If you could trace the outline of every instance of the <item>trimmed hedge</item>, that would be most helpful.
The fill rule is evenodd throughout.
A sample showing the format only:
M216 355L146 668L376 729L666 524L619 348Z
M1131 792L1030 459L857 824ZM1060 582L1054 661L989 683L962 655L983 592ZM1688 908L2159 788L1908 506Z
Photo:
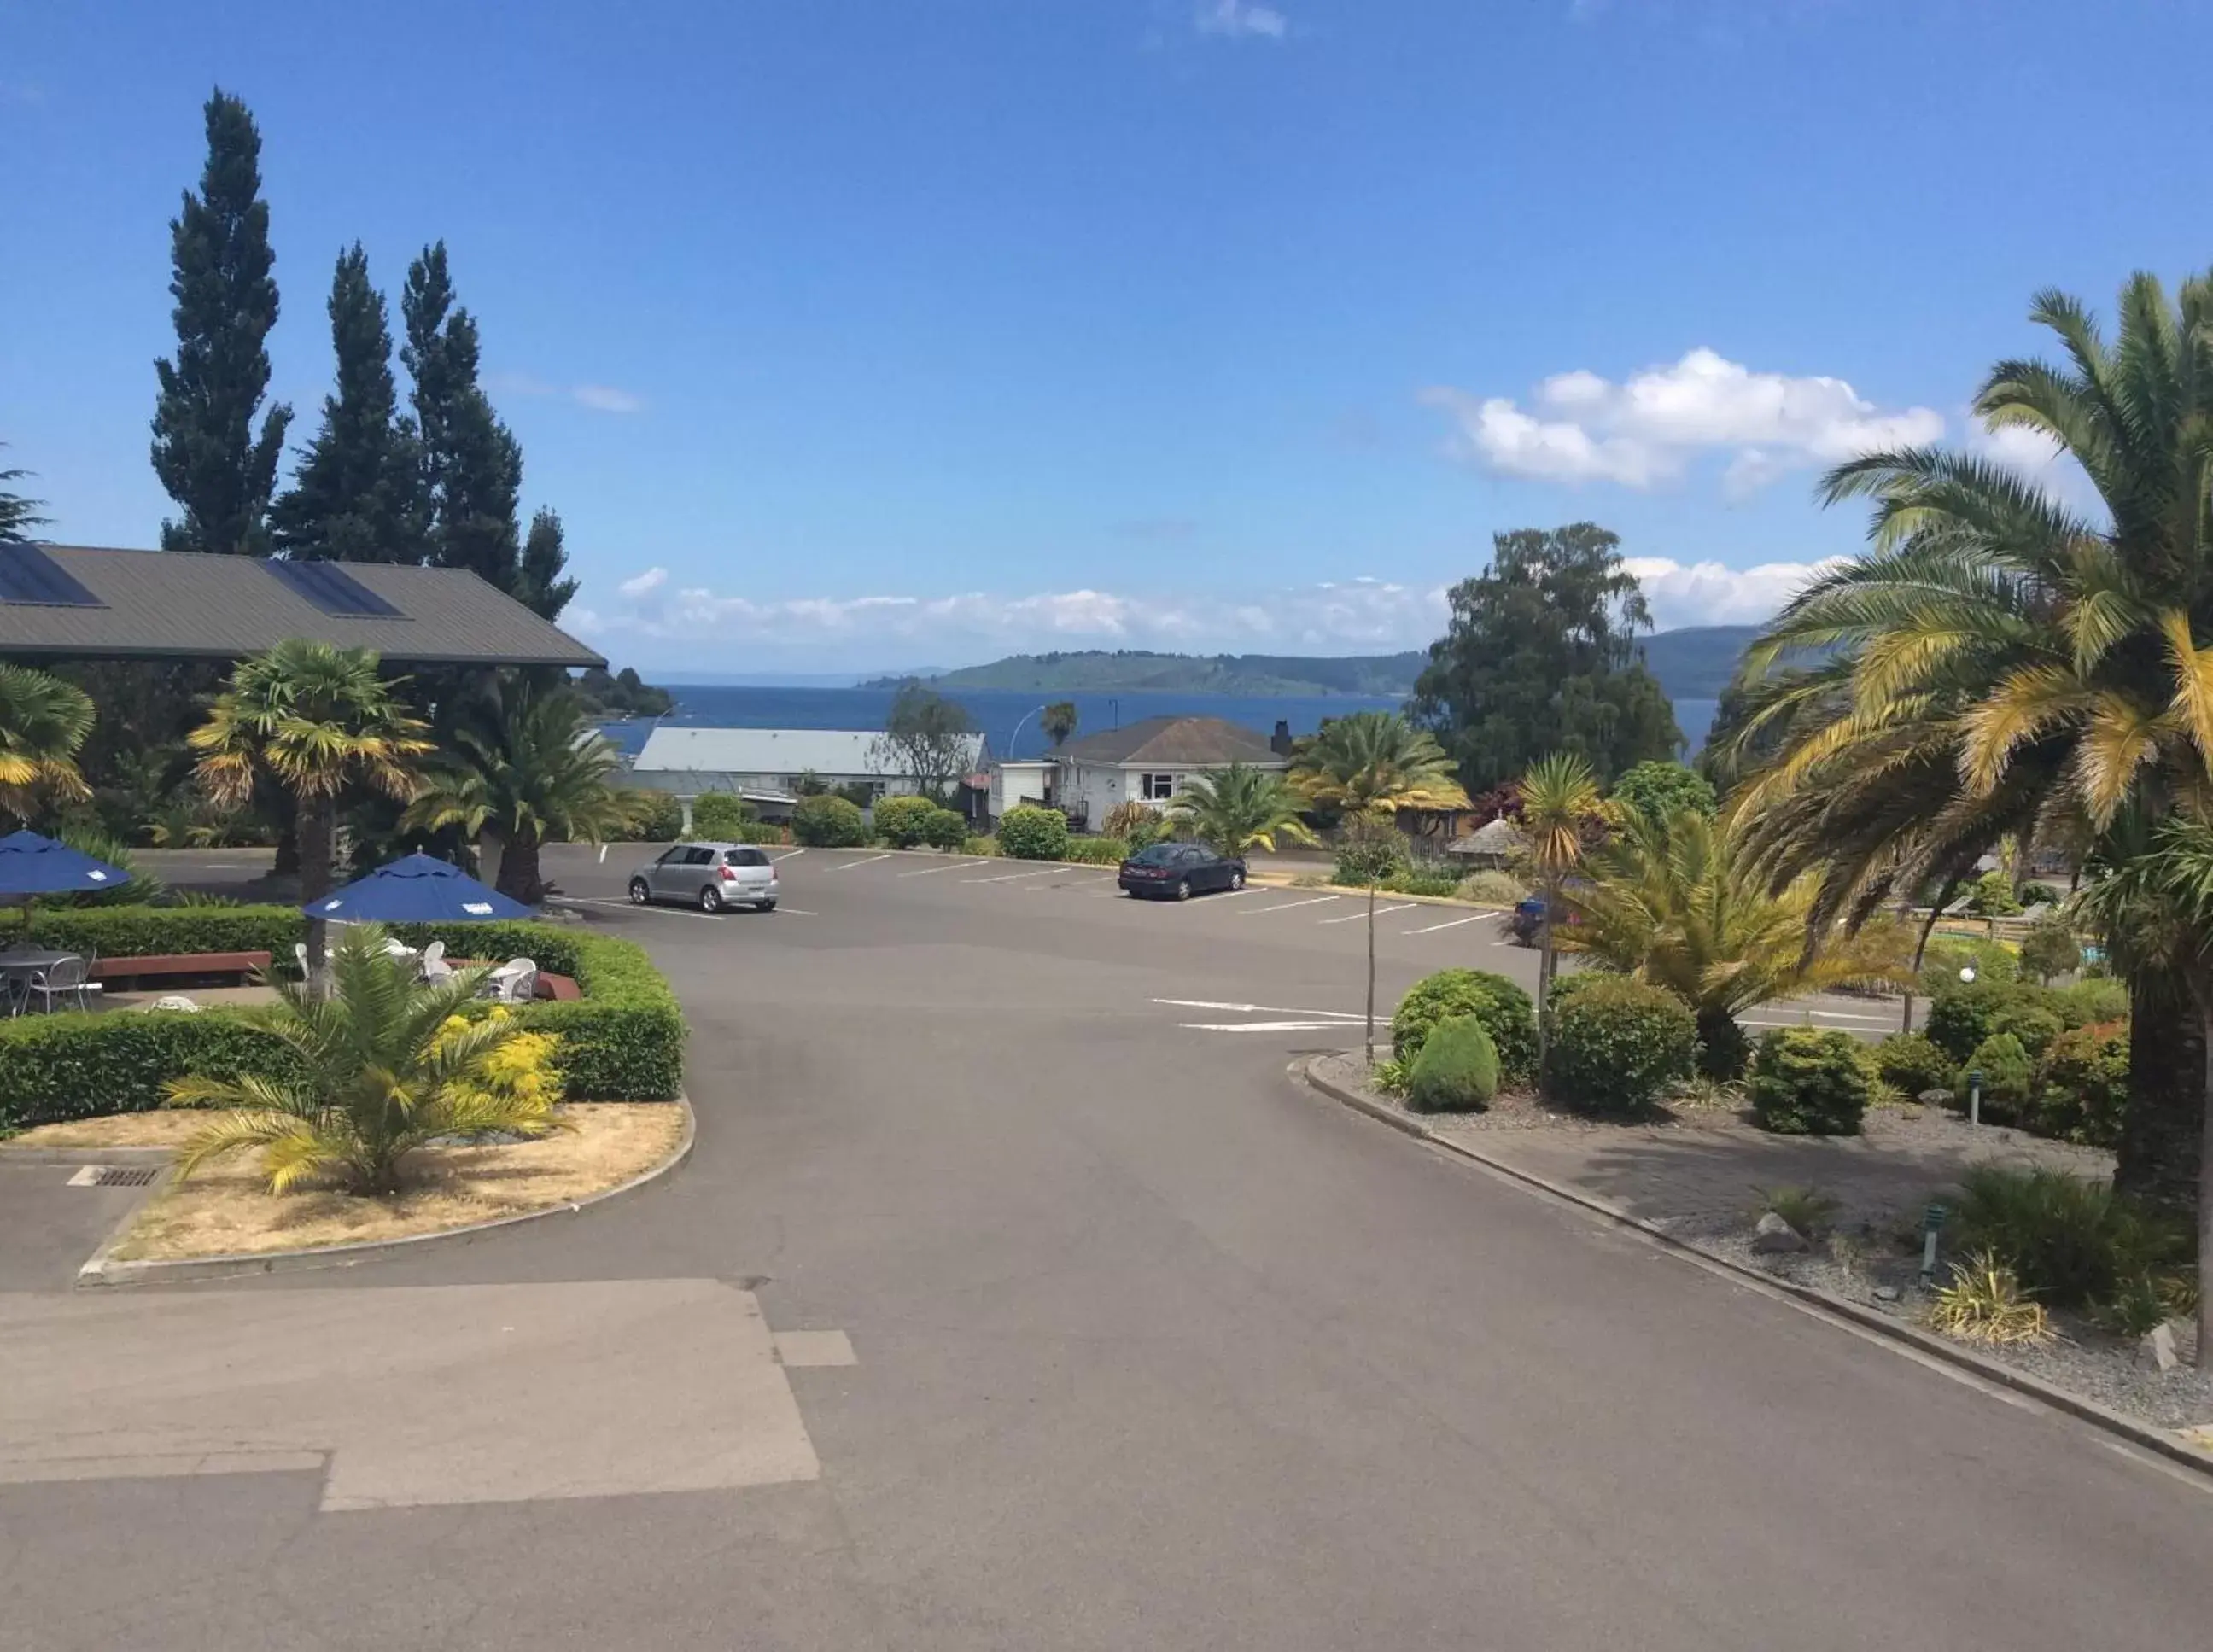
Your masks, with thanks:
M1448 1017L1432 1028L1413 1063L1408 1081L1407 1107L1416 1113L1465 1112L1486 1108L1497 1092L1500 1074L1499 1054L1482 1021L1473 1015Z
M1850 1034L1835 1030L1777 1029L1760 1039L1750 1071L1747 1090L1756 1124L1764 1130L1780 1134L1823 1136L1857 1135L1871 1090L1865 1046Z
M758 812L752 804L732 792L710 791L696 797L692 803L691 834L698 838L726 842L741 841L740 834L758 820Z
M1535 1074L1536 1033L1532 1001L1519 984L1499 974L1456 967L1435 972L1418 982L1403 998L1391 1019L1393 1055L1403 1063L1415 1060L1433 1029L1447 1018L1472 1015L1482 1022L1496 1050L1503 1076L1509 1082L1525 1082Z
M1067 857L1070 839L1066 817L1058 810L1022 804L1007 811L999 820L996 834L1002 853L1009 859L1058 861Z
M1692 1075L1698 1044L1696 1024L1691 1011L1675 997L1625 977L1593 974L1558 1000L1554 1011L1547 1087L1568 1102L1609 1115L1635 1115L1658 1103L1671 1084Z
M942 808L935 808L924 823L923 838L930 846L944 850L960 850L968 840L969 823L958 811Z
M886 798L874 807L873 823L880 839L889 847L902 850L916 848L924 841L930 818L939 810L933 800L917 795L903 795Z
M1932 1089L1951 1090L1957 1065L1946 1052L1922 1033L1893 1033L1875 1046L1874 1056L1879 1077L1911 1100Z
M82 1013L22 1017L0 1025L0 1130L158 1107L168 1081L195 1071L231 1079L253 1071L286 1076L291 1058L285 1048L237 1011L210 1009L199 1012ZM584 996L577 1001L535 1003L517 1011L526 1026L561 1038L557 1063L570 1100L671 1100L681 1093L686 1029L674 994L641 947L558 924L518 922L395 926L394 934L418 947L439 939L455 958L494 959L527 955L546 970L573 977ZM284 958L304 933L304 919L291 908L89 909L53 915L73 923L94 919L135 946L103 957L202 950L267 949ZM244 915L262 925L251 944L205 925ZM88 945L79 930L56 936L57 944Z
M860 847L869 843L868 829L860 808L847 798L827 794L802 797L793 808L790 824L794 842L808 846L832 848Z
M290 961L293 945L305 937L305 921L296 907L270 905L154 907L143 905L75 908L39 908L34 913L30 934L40 944L107 959L182 953L266 951L277 960Z

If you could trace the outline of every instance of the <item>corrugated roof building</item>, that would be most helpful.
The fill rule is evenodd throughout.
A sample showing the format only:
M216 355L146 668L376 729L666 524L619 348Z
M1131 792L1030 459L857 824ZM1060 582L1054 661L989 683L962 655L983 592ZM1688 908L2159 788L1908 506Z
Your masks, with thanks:
M0 545L0 655L81 658L243 658L293 637L376 650L385 660L399 663L583 668L607 663L599 654L470 571L388 564L287 562L236 556L42 545Z

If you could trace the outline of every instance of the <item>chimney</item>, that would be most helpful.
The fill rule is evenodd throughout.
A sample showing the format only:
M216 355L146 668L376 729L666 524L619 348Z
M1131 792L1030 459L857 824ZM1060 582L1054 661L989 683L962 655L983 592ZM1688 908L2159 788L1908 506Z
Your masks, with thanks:
M1270 748L1276 755L1288 758L1294 748L1288 720L1277 719L1270 742Z

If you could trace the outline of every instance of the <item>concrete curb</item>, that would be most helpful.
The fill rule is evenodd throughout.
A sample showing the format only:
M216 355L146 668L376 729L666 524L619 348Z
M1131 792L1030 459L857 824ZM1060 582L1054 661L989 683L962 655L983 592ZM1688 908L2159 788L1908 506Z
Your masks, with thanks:
M135 1205L97 1252L81 1267L76 1283L80 1289L212 1281L317 1269L349 1267L391 1256L416 1253L425 1248L463 1245L493 1233L558 1216L576 1214L643 1191L671 1173L689 1158L696 1141L697 1119L687 1096L671 1103L682 1108L683 1127L678 1144L666 1159L631 1180L580 1200L436 1232L389 1240L277 1253L149 1261L115 1260L111 1254L121 1243L143 1205ZM169 1178L158 1178L148 1197L164 1190Z
M12 1148L0 1143L0 1165L20 1164L37 1166L131 1165L164 1164L174 1155L171 1149L157 1147L63 1148Z
M1293 1063L1292 1070L1308 1087L1341 1104L1529 1188L1635 1230L1649 1241L1869 1331L1974 1375L1997 1386L2022 1393L2203 1474L2213 1478L2213 1453L2196 1448L2178 1436L2149 1427L2066 1390L1976 1354L1969 1349L1848 1299L1770 1274L1667 1232L1609 1200L1539 1175L1430 1130L1414 1116L1385 1106L1315 1075L1311 1057Z

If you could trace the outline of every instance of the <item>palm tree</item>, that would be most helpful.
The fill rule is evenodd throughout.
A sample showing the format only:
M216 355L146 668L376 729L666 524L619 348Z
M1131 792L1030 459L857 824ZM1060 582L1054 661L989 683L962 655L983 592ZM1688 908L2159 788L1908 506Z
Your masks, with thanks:
M0 808L27 820L46 796L76 802L91 794L73 758L92 730L96 717L93 701L82 689L34 669L0 663Z
M1072 702L1062 701L1050 704L1042 708L1039 727L1055 749L1060 748L1074 734L1079 724L1079 710Z
M2111 845L2124 816L2204 818L2213 801L2213 652L2198 641L2213 625L2213 277L2191 279L2172 302L2155 278L2139 274L2121 291L2119 335L2110 343L2079 302L2054 291L2039 296L2032 314L2059 339L2065 362L2003 361L1990 372L1974 405L1988 425L2038 432L2080 464L2100 508L2081 512L2022 474L1974 455L1930 448L1875 454L1838 467L1823 485L1827 500L1874 499L1871 552L1797 596L1747 655L1746 704L1732 742L1737 754L1758 753L1732 806L1746 819L1747 850L1777 886L1810 871L1820 878L1808 922L1862 918L1890 897L1954 881L2005 836ZM2132 975L2131 1105L2124 1128L2117 1184L2125 1191L2186 1202L2195 1181L2204 1082L2189 992L2171 966L2148 960Z
M2213 1095L2213 826L2200 819L2171 817L2147 833L2140 816L2124 821L2121 830L2136 852L2085 885L2071 902L2076 913L2106 938L2118 960L2162 970L2186 983L2198 1024L2206 1091ZM2213 1370L2213 1197L2204 1196L2213 1186L2213 1107L2203 1110L2198 1143L2197 1364ZM2132 1004L2131 1025L2144 1011Z
M257 777L266 775L290 792L297 803L302 899L310 903L331 888L338 797L347 787L361 783L402 801L412 797L418 783L412 761L433 747L423 736L427 726L408 711L395 692L406 680L383 680L374 650L339 649L323 643L290 639L238 665L203 723L187 737L199 756L194 771L214 802L224 808L240 808L250 800ZM308 938L311 968L320 968L324 954L325 924L311 918Z
M580 696L564 685L546 689L519 674L507 674L483 699L471 706L453 736L454 755L426 767L421 789L403 817L403 826L434 831L457 826L472 838L487 838L498 846L496 889L527 905L537 905L546 895L540 850L549 839L600 843L625 832L637 811L637 799L608 783L619 766L618 754L589 723Z
M1825 950L1808 954L1808 913L1816 893L1808 879L1773 893L1749 863L1730 829L1692 808L1660 819L1629 811L1619 837L1585 856L1588 882L1562 891L1563 904L1582 920L1563 935L1559 946L1675 995L1693 1010L1698 1021L1703 1072L1724 1081L1740 1076L1750 1051L1736 1016L1761 1003L1835 985L1909 979L1905 935L1894 923L1869 927L1850 937L1832 933Z
M332 954L332 992L320 997L306 982L282 985L283 1003L250 1015L298 1058L298 1078L186 1076L169 1083L168 1106L224 1109L185 1144L175 1162L180 1178L235 1150L258 1149L270 1191L281 1193L307 1176L329 1176L350 1193L375 1194L395 1192L405 1155L434 1139L498 1131L537 1136L555 1126L550 1113L558 1094L542 1086L513 1087L486 1082L492 1058L526 1031L521 1022L499 1016L448 1025L473 994L482 972L463 972L436 984L420 983L413 960L389 956L380 925L351 924Z
M1401 808L1466 808L1469 801L1454 776L1452 761L1433 735L1411 725L1400 713L1369 710L1332 720L1295 747L1287 783L1290 794L1308 808L1389 827ZM1366 1057L1374 1065L1375 1042L1375 905L1380 873L1368 877L1366 1023Z
M32 473L18 468L0 468L0 543L22 543L31 539L29 529L47 524L49 519L40 514L41 502L17 495L5 485L27 479Z
M1241 761L1187 777L1166 811L1176 826L1227 858L1241 858L1253 848L1272 850L1279 836L1306 844L1316 840L1300 818L1300 804L1281 776Z
M1600 817L1601 801L1597 779L1588 762L1577 753L1559 753L1537 762L1521 779L1521 828L1528 842L1531 863L1539 875L1543 908L1539 926L1539 970L1538 995L1539 1076L1542 1078L1548 1054L1551 985L1555 974L1557 949L1553 918L1560 904L1564 877L1582 860L1584 831Z

